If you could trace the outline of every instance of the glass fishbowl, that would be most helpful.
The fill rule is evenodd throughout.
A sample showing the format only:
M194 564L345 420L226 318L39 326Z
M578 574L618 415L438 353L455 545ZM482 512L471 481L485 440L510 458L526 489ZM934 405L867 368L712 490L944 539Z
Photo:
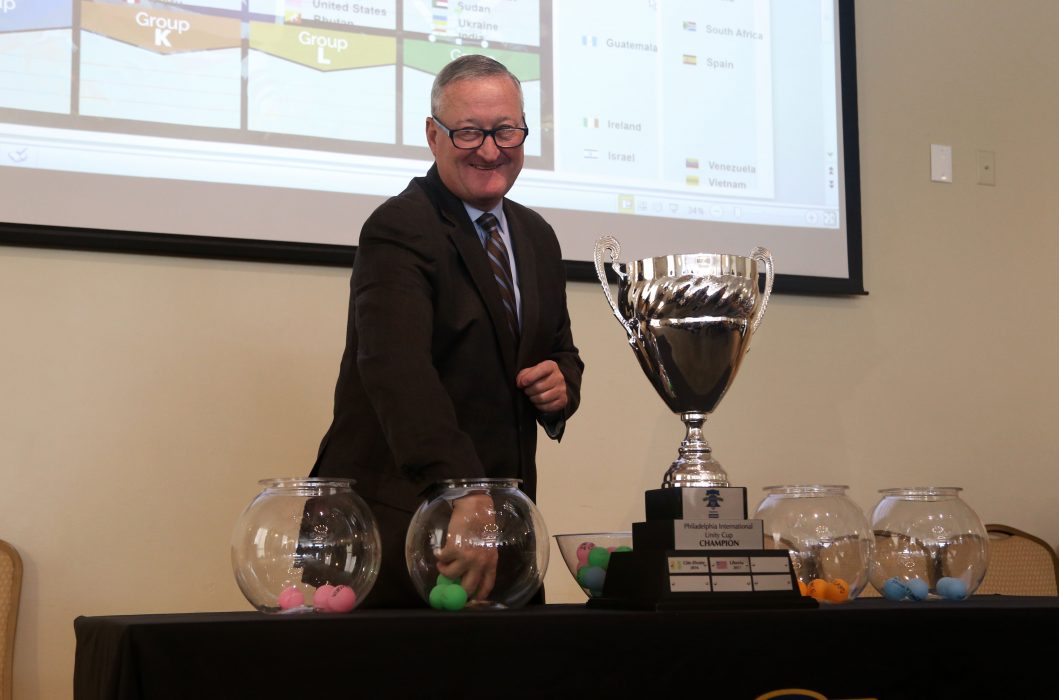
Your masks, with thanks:
M257 610L270 613L349 612L359 605L370 591L378 575L381 552L379 532L369 506L353 491L353 480L329 478L277 478L259 481L263 488L237 519L231 538L231 561L237 584L246 598Z

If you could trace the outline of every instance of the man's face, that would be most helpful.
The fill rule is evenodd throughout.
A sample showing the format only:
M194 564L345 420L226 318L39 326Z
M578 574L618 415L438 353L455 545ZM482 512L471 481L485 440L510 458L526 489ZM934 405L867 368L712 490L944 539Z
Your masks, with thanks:
M428 143L436 161L440 177L448 189L460 199L481 210L489 210L495 207L514 184L524 164L523 146L502 149L497 147L492 137L487 137L479 148L472 150L457 149L447 134L428 118L425 123ZM506 75L493 77L459 80L448 85L443 91L439 114L435 115L448 129L475 128L490 130L503 126L520 127L524 125L518 89Z

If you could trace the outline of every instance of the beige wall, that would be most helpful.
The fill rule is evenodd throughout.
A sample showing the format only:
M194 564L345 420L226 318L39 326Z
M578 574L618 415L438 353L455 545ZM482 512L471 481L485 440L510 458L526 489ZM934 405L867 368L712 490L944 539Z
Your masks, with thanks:
M775 297L736 385L708 425L708 436L735 484L748 486L752 508L768 483L849 483L854 500L869 511L880 488L897 485L959 485L984 520L1010 523L1059 544L1059 510L1056 495L1059 329L1054 272L1059 264L1058 43L1059 5L1051 0L874 1L857 3L865 270L870 296L850 298ZM347 272L335 269L0 248L0 535L23 552L25 575L16 657L17 699L69 697L74 653L72 621L77 615L247 609L230 573L227 544L231 525L262 477L305 473L326 423L344 329ZM577 282L569 289L575 331L587 364L583 405L561 446L541 448L541 506L552 533L627 528L642 516L642 490L657 485L683 434L678 419L666 411L641 374L597 285ZM954 147L955 183L930 183L927 152L932 141ZM553 602L583 600L554 551L547 584ZM975 185L975 150L996 152L997 187Z

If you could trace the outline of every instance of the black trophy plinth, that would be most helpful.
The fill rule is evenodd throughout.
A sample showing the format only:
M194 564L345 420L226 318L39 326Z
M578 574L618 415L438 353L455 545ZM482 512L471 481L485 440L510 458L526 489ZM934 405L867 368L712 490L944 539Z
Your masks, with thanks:
M645 494L647 521L633 524L633 552L614 552L610 557L602 596L589 599L587 605L594 608L619 609L678 610L683 609L818 608L816 599L801 596L796 576L787 549L764 549L762 520L746 518L746 489L741 487L684 487L649 490Z

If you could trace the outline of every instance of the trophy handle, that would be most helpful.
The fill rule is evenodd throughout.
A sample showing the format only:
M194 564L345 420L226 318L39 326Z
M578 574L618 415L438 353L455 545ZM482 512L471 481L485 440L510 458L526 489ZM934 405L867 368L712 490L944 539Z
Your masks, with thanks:
M629 323L622 315L614 302L606 276L603 259L604 253L609 254L612 269L619 278L624 278L625 274L618 268L617 259L620 254L620 244L613 236L602 236L596 241L594 249L594 260L597 276L602 286L606 299L610 306L614 315L625 329L630 340L635 336Z
M763 262L765 269L765 288L760 306L751 323L752 334L756 332L764 316L766 310L773 286L774 278L774 273L772 257L770 251L763 247L758 247L753 250L750 257L755 260Z

